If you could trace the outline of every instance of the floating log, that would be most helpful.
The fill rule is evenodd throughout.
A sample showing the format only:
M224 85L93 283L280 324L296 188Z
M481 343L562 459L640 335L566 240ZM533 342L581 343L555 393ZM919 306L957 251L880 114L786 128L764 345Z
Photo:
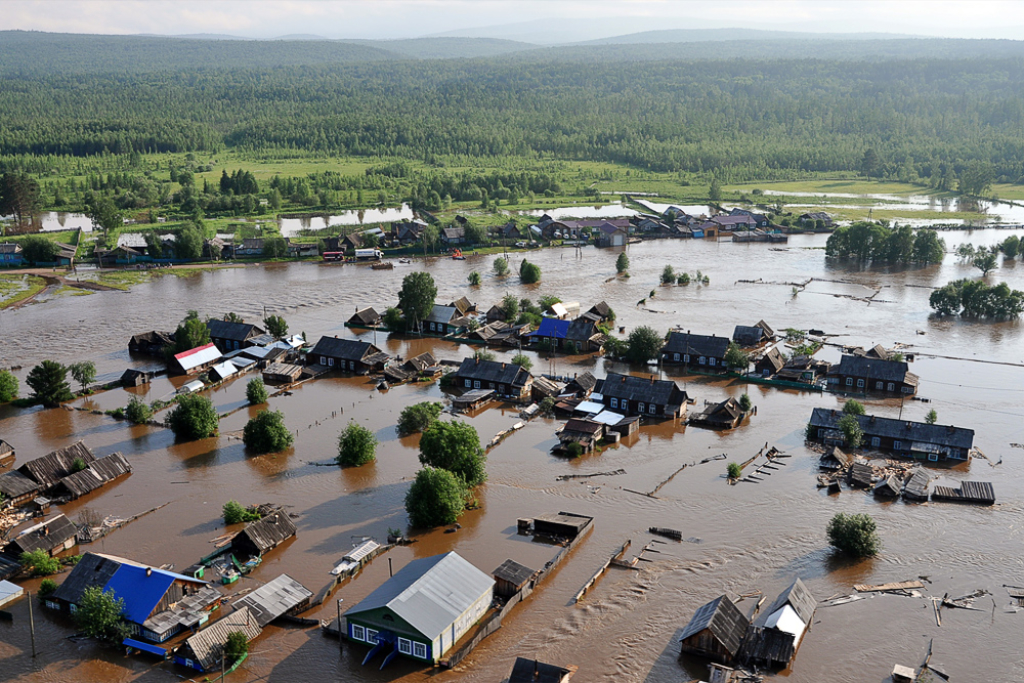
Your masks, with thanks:
M876 585L860 584L854 585L854 589L859 592L887 592L904 590L923 589L924 585L921 581L915 580L910 581L896 582Z
M667 537L677 541L682 541L682 532L674 529L654 527L649 527L649 533Z

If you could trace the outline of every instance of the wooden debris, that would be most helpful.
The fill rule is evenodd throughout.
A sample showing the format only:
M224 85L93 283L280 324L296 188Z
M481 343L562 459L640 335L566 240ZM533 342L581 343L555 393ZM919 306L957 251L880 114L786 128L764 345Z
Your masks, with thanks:
M604 472L600 472L588 474L570 474L560 475L555 479L558 481L564 481L574 479L582 479L603 476L613 476L626 474L626 470L622 469Z
M665 528L653 527L649 527L649 533L667 537L677 541L682 541L682 532L677 530Z
M854 585L854 589L859 592L886 592L919 589L924 589L924 584L920 581L913 580L909 581L897 582L877 585L858 584Z

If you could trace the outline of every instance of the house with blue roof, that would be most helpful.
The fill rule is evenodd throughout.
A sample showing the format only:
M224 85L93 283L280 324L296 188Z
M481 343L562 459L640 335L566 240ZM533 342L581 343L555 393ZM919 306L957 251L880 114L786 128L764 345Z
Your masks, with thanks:
M581 318L571 321L552 318L543 318L538 329L528 335L531 342L538 345L546 339L550 349L570 352L587 353L600 351L603 345L604 337L597 329L594 321L587 318Z
M206 582L192 577L138 563L119 557L96 553L86 553L60 586L44 603L47 607L72 614L76 612L84 594L89 588L98 588L124 601L124 617L131 629L131 636L124 644L159 654L164 654L163 649L154 647L135 638L161 644L183 630L197 630L207 623L211 609L222 601L222 594Z

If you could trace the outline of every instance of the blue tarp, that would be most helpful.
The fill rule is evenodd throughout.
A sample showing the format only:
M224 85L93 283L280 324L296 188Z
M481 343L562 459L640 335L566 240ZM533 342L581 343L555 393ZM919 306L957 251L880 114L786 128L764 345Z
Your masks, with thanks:
M124 645L157 655L165 659L168 653L167 650L161 647L147 643L127 638L123 642Z
M530 334L530 336L551 338L561 339L565 339L570 325L570 321L562 320L551 318L543 318L538 330Z

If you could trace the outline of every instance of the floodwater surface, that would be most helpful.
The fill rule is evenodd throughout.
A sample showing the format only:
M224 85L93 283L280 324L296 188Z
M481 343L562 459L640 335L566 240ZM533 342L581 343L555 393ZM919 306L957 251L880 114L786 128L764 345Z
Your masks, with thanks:
M558 549L516 534L516 519L561 510L594 516L594 530L496 632L453 672L429 670L407 661L360 666L367 648L323 637L317 629L272 625L253 643L251 657L230 677L235 681L502 681L518 655L579 667L578 680L656 682L707 678L703 661L679 657L678 635L698 607L719 595L763 591L771 599L799 575L818 599L852 592L852 585L928 577L926 594L960 596L981 588L992 592L975 604L981 611L945 610L938 628L930 600L883 595L818 611L786 681L886 682L893 664L919 665L934 638L934 656L955 680L1021 681L1022 615L1011 610L1003 584L1023 585L1024 471L1017 443L1024 443L1024 348L1020 323L977 323L932 318L927 303L931 288L976 273L950 256L940 266L884 268L825 262L822 236L793 236L785 246L705 241L651 241L629 247L630 279L615 278L616 250L552 249L510 255L514 271L525 257L542 267L542 283L528 286L492 274L492 256L420 261L385 272L349 265L299 263L213 270L185 278L160 277L127 291L59 298L0 314L0 364L30 367L43 359L95 361L104 382L148 362L130 358L125 348L131 333L174 327L190 308L216 317L232 311L254 322L270 312L285 316L293 333L354 336L343 324L357 307L394 305L404 275L425 268L437 281L439 303L466 295L485 310L507 293L534 299L549 293L586 307L605 299L628 332L639 325L730 336L735 325L765 320L777 330L818 328L841 344L907 344L927 402L866 399L868 412L920 420L934 407L941 423L974 428L985 458L937 472L950 482L968 479L993 482L1000 503L991 508L882 502L851 490L832 497L815 488L816 454L804 446L803 429L814 406L841 407L837 395L800 392L684 374L675 368L639 368L585 356L534 357L534 372L647 372L676 379L702 405L749 392L758 413L735 431L721 433L670 422L646 426L619 446L569 462L549 455L558 421L538 418L491 450L478 508L464 514L459 531L413 533L416 542L380 557L334 594L344 611L369 593L410 560L454 549L487 573L509 558L539 569ZM82 438L99 456L120 450L134 465L134 474L61 509L67 514L131 515L168 502L167 506L78 551L100 551L182 568L214 550L211 541L226 532L220 510L225 501L281 503L297 516L298 536L270 553L254 573L225 590L243 590L287 572L316 593L330 581L329 571L356 541L408 526L402 500L418 468L418 437L398 437L394 426L402 408L418 401L444 399L437 384L401 386L379 393L368 378L326 377L270 400L296 435L294 447L276 455L248 456L238 436L255 409L244 406L244 376L210 393L220 413L240 409L222 421L219 437L181 444L162 427L132 426L85 410L0 408L0 437L17 447L19 463ZM13 606L14 623L0 622L0 670L5 681L177 681L196 672L68 638L74 627L63 618L36 608L38 657L32 659L25 600ZM823 532L829 517L838 512L869 512L877 521L885 549L876 559L850 563L831 554ZM657 544L637 570L611 568L578 605L571 598L618 546L631 538L633 554L654 538L646 530L653 525L679 529L695 542ZM324 466L334 456L338 434L351 419L372 428L380 442L375 463L355 470ZM742 463L768 443L793 456L761 483L726 484L724 461L699 461L718 454ZM475 348L435 339L390 339L378 332L375 342L392 355L410 356L428 349L443 359L461 360ZM162 379L147 387L102 393L71 406L106 410L126 404L131 392L152 400L169 396L182 379ZM520 419L511 406L495 405L469 420L485 442ZM710 276L708 286L661 287L657 279L664 266ZM943 233L948 246L1000 242L1008 232ZM1011 261L988 277L1024 290L1024 271ZM624 475L557 481L559 475L621 470ZM328 620L339 609L333 598L306 615ZM685 464L692 464L651 498L632 491L651 491ZM479 288L466 284L473 269L484 275ZM840 350L826 346L821 357L836 360Z

